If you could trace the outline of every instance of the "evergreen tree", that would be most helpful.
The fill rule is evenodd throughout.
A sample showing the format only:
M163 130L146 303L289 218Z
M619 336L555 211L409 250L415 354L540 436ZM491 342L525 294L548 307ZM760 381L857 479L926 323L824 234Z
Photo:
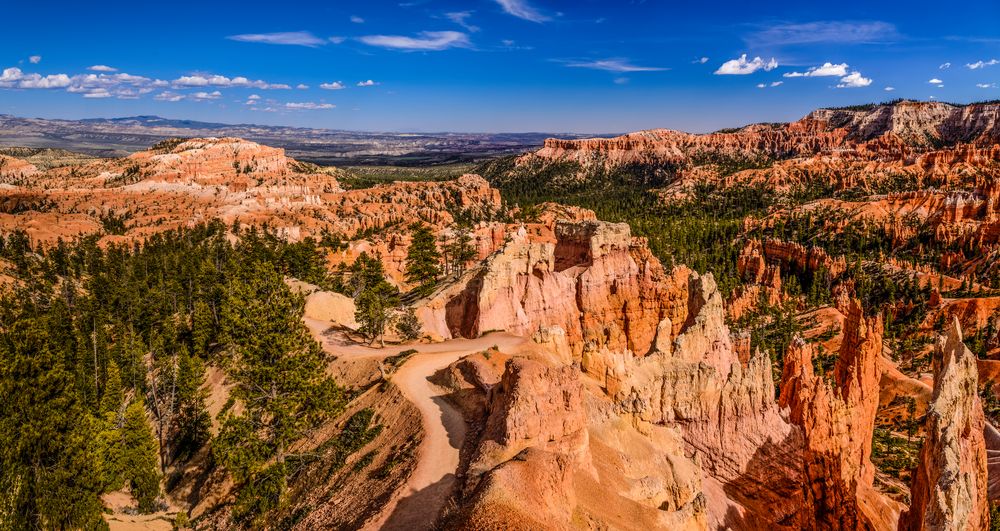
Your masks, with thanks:
M156 443L148 422L145 409L140 401L134 401L126 410L121 431L121 444L122 454L121 459L123 476L129 487L132 495L136 499L140 511L145 513L154 512L156 499L159 495L159 469L157 463L157 452Z
M195 355L202 358L206 358L209 352L210 347L214 343L216 334L216 324L214 315L209 304L201 300L196 300L192 313L192 323L191 330L193 351Z
M469 228L461 225L458 229L452 242L446 246L446 251L450 258L458 275L464 274L466 264L476 258L476 250L472 243L472 238Z
M0 334L0 436L0 527L7 529L56 529L100 527L103 523L100 498L101 484L92 422L79 398L72 375L47 343L46 327L36 319L18 318Z
M405 340L414 340L419 338L422 333L422 327L420 321L412 307L407 307L406 309L396 322L395 327L400 337Z
M227 415L213 449L213 456L232 473L243 489L256 489L266 478L263 464L271 462L271 471L283 469L290 444L338 410L342 403L339 389L325 373L325 357L318 343L313 340L301 321L304 310L304 299L287 288L278 272L271 264L253 261L237 268L227 287L227 301L223 308L223 332L229 346L230 372L236 384L231 395L244 406L240 415Z
M116 415L124 401L124 397L121 374L117 364L113 359L108 362L107 374L101 399L100 410L102 414L110 413Z
M205 371L204 364L198 357L188 355L184 349L178 357L177 386L177 413L174 419L174 428L176 432L174 445L176 457L187 457L202 447L210 438L211 419L205 407L205 402L208 392L202 387L205 381Z
M422 295L431 294L441 272L440 267L441 255L437 248L435 238L429 227L422 224L414 224L411 228L412 232L411 243L408 249L406 260L405 277L408 282L417 284L416 292Z
M372 344L377 340L384 346L384 333L391 320L391 312L399 303L399 290L383 278L373 284L366 286L355 300L355 318L359 325L359 330L366 339Z

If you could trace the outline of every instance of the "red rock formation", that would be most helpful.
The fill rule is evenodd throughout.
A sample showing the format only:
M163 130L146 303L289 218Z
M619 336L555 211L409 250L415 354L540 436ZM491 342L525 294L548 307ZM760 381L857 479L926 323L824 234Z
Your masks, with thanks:
M983 432L985 424L982 408L977 390L977 372L975 356L962 344L962 334L958 319L953 319L947 338L941 338L934 361L935 372L933 397L926 420L926 436L921 453L921 459L911 485L911 508L901 516L899 530L985 530L989 525L988 480L986 450Z
M853 301L845 324L844 339L834 371L835 387L813 371L813 347L800 339L795 340L786 355L779 404L790 409L791 421L802 427L805 444L803 489L805 504L800 523L803 528L844 530L881 527L886 510L878 505L879 497L873 488L874 468L871 462L872 436L879 399L880 365L883 326L881 318L865 319L857 301Z
M474 337L491 330L505 330L530 337L541 328L560 327L574 357L578 359L584 352L603 349L644 353L651 350L661 319L671 318L673 335L684 323L688 269L681 268L667 274L647 249L643 240L631 237L628 225L589 221L574 223L557 223L553 241L535 238L522 228L496 253L485 262L462 291L440 293L422 312L425 329L434 331L445 337Z

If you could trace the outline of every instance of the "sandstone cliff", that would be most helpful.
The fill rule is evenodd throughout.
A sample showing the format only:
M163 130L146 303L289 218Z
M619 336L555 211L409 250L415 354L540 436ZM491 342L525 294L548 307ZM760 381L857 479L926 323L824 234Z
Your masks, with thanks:
M980 530L989 528L988 482L986 448L984 437L984 419L977 388L977 369L975 356L965 347L959 322L956 317L951 323L947 337L941 338L934 361L935 374L933 396L926 420L926 437L921 453L921 460L911 486L912 503L910 509L901 516L899 528L907 530Z

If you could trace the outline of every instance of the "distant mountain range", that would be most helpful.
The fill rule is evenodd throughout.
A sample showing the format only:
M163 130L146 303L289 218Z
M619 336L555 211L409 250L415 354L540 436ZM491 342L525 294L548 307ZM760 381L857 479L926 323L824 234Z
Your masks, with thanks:
M329 165L358 165L377 164L412 165L472 162L495 156L522 152L539 148L547 137L580 138L593 135L539 133L416 133L368 132L246 124L227 124L148 116L73 120L26 118L0 114L0 146L20 146L38 148L59 148L104 157L122 156L145 149L162 140L175 137L238 137L285 149L288 155L300 160Z

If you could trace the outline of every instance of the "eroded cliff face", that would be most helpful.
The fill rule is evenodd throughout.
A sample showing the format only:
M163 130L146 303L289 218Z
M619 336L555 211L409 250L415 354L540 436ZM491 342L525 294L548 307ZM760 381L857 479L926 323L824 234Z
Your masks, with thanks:
M850 302L844 332L844 338L834 370L832 383L821 375L815 374L813 366L814 347L800 339L795 339L785 356L780 401L781 406L789 409L791 421L802 428L804 438L803 461L804 514L814 515L814 520L804 517L800 523L806 529L852 529L893 527L899 509L873 489L874 467L871 462L872 438L879 401L883 325L880 317L865 319L858 301Z
M435 331L446 337L475 337L490 330L504 330L529 337L540 333L559 338L559 348L577 361L587 352L603 349L649 353L657 334L657 326L665 318L671 318L673 335L683 325L686 317L686 277L691 273L684 267L667 273L639 239L632 238L628 225L594 221L577 222L557 222L553 238L532 234L522 227L515 230L503 247L489 257L481 267L472 273L460 292L446 291L427 304L421 313L426 329Z
M961 328L958 320L954 317L947 336L940 339L934 361L934 390L926 421L926 438L921 452L920 461L911 486L912 503L910 509L901 516L899 530L979 530L988 528L989 522L987 455L984 433L985 423L977 385L978 376L976 358L963 343Z

